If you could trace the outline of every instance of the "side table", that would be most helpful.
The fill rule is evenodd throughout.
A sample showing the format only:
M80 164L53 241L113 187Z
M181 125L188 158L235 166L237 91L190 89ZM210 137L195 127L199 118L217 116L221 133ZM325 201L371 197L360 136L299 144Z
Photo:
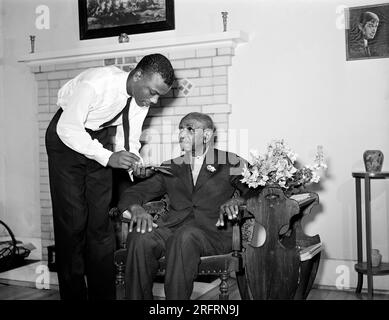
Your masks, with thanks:
M371 215L371 180L376 179L385 179L389 178L389 172L379 172L375 173L363 172L352 172L352 175L355 179L356 201L357 238L357 257L358 261L355 265L355 269L358 273L358 281L356 291L356 293L360 293L362 288L363 280L363 274L367 274L368 299L373 299L373 275L382 275L389 274L389 263L382 263L377 267L372 267L371 251L372 247ZM366 262L363 262L362 231L362 219L361 196L361 179L364 179L365 187L365 224L366 246Z

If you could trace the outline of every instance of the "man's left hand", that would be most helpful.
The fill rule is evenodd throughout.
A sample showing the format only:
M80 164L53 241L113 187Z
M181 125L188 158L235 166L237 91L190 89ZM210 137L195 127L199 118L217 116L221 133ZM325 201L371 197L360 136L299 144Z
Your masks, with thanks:
M222 226L224 226L224 216L227 215L229 221L230 220L236 219L239 212L239 206L245 204L245 200L241 197L237 197L229 200L220 207L220 211L219 218L217 221L216 225L217 227Z

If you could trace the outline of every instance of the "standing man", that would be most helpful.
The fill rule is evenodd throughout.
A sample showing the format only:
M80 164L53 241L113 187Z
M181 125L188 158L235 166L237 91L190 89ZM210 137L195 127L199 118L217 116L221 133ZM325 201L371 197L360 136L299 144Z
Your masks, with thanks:
M56 260L61 299L115 299L114 267L113 262L114 242L113 231L108 215L112 192L112 168L131 170L138 176L150 176L140 164L141 160L139 154L141 129L150 105L157 102L159 97L169 91L174 80L174 71L168 59L160 54L152 54L144 57L129 74L114 66L95 68L86 70L68 82L59 90L57 104L60 108L53 118L46 132L46 144L49 166L50 188L52 201L56 252Z

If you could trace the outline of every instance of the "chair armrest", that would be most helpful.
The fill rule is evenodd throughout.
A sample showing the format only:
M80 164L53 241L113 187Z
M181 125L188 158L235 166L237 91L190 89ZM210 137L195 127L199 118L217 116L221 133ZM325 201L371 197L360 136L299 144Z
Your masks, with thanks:
M242 231L241 229L244 222L244 220L246 212L246 205L240 205L237 219L232 220L233 229L232 240L232 246L233 254L236 256L240 250L241 251L243 246L242 241L242 234L241 236Z
M168 209L168 205L167 203L163 198L162 200L156 201L151 201L143 205L143 207L146 211L148 213L153 216L153 220L155 221L158 220L159 217L167 213Z
M143 207L147 213L148 213L154 217L154 222L160 216L164 214L168 211L167 202L164 200L160 200L158 201L151 201L144 204ZM120 215L120 218L121 222L126 223L130 223L130 220L122 216L117 208L112 208L109 213L109 216L114 218ZM155 216L158 215L158 217Z
M235 254L239 251L240 251L242 246L241 243L241 236L240 225L238 221L234 221L233 224L232 243L232 249Z
M168 205L166 200L160 200L158 201L150 201L143 205L143 207L147 212L153 216L153 221L158 221L159 217L167 213L168 209ZM117 208L113 208L110 212L110 216L120 220L121 225L120 236L120 247L125 249L126 245L127 237L129 230L129 226L130 220L122 216Z

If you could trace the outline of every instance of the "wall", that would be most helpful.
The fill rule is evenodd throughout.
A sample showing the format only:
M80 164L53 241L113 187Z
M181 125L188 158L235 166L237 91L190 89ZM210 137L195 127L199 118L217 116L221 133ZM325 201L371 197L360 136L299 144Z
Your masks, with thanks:
M214 33L222 30L220 11L229 11L229 29L251 32L250 43L238 49L229 78L229 101L232 105L229 128L234 130L230 140L230 149L247 156L248 147L263 149L268 141L277 137L285 138L305 163L312 159L317 144L323 145L328 158L329 169L319 191L321 205L307 220L305 229L308 234L319 233L325 245L324 259L317 280L321 284L335 285L338 267L344 265L349 267L351 279L350 286L356 286L352 262L356 257L354 182L350 173L355 170L363 170L362 154L364 150L376 148L389 155L388 93L389 59L364 60L347 62L345 58L345 37L343 29L337 27L340 17L336 10L339 5L354 6L381 3L376 1L325 1L291 0L236 1L212 1L176 0L176 30L152 34L130 36L130 41L194 34ZM37 36L36 51L47 51L115 43L117 38L78 41L77 1L26 1L4 0L4 16L5 69L8 80L4 83L6 107L5 112L7 137L5 149L6 157L6 217L19 233L31 236L37 235L40 223L35 220L39 210L38 148L38 129L36 119L36 89L32 75L26 66L16 63L16 59L29 51L28 35L33 33ZM386 181L374 181L372 186L373 212L373 245L383 253L383 261L389 261L388 234L389 221L387 217L389 198ZM35 30L35 7L41 4L49 5L51 21L49 30ZM382 277L376 287L389 289L388 277ZM235 142L240 134L248 136L248 140L239 144ZM24 127L23 131L17 130L15 126L16 120ZM388 170L387 161L383 168Z
M3 219L11 229L19 240L28 242L32 239L39 239L40 235L39 194L38 146L36 138L38 134L36 118L36 99L34 78L27 68L16 62L17 58L24 50L19 39L26 38L26 31L28 35L29 26L22 23L29 21L24 16L22 20L19 15L25 14L23 7L27 4L19 1L3 1L3 11L1 19L3 26L3 39L2 44L4 51L3 59L4 63L3 72L4 102L1 107L2 118L4 122L2 138L4 136L4 147L0 149L4 152L4 163L5 169L2 178L5 194ZM32 241L38 249L30 257L36 258L40 251L40 245L38 241Z
M350 275L354 278L355 273L349 260L356 260L356 233L354 181L351 176L351 171L364 170L362 155L365 149L380 149L387 155L389 151L388 99L389 95L389 59L383 59L345 62L345 31L336 27L340 20L335 8L339 5L357 6L375 2L371 1L322 1L318 2L296 1L289 5L285 1L257 4L250 12L256 12L256 19L243 19L243 11L238 19L241 29L253 31L253 40L236 55L232 72L231 95L230 101L232 105L230 128L248 129L249 147L264 149L267 142L276 137L286 138L303 162L311 162L317 144L323 145L328 158L329 169L319 191L321 206L306 222L306 232L311 235L319 233L325 246L324 258L328 259L326 271L320 270L318 278L334 284L341 265L350 266ZM372 187L373 245L383 253L383 260L388 261L388 239L389 221L387 216L389 200L386 181L374 181ZM380 282L374 281L377 287L388 288L388 277L380 277ZM389 170L387 161L383 169ZM353 278L349 285L356 285ZM234 17L240 11L233 11Z

